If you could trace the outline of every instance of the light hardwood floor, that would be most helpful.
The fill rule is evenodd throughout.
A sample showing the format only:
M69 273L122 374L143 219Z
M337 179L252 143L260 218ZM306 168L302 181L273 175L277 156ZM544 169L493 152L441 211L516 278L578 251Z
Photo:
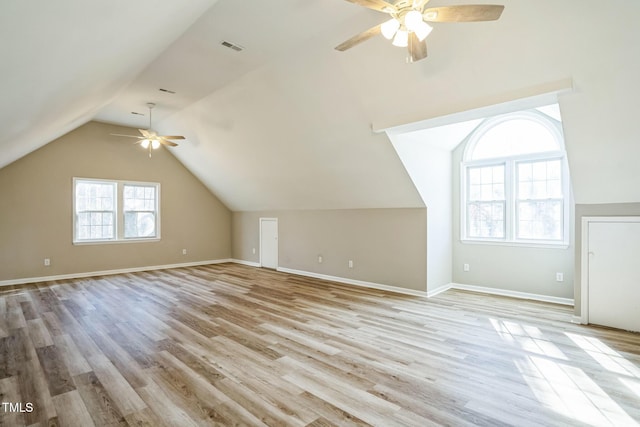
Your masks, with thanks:
M0 292L0 393L2 402L33 404L33 412L10 412L6 404L0 409L1 425L142 425L161 426L228 425L345 426L350 425L409 426L450 425L524 426L595 425L631 426L640 424L640 335L609 329L570 324L571 310L567 307L452 290L430 299L354 287L233 264L216 265L43 283Z

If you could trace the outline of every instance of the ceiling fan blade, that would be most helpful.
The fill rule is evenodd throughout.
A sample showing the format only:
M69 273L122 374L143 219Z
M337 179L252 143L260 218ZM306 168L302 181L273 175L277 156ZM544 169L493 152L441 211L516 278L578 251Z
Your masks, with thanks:
M418 61L427 57L427 49L426 40L420 41L414 32L409 33L408 49L410 62L414 62Z
M159 136L159 138L166 139L168 140L173 139L183 140L186 138L183 136L167 136L161 135L163 136Z
M392 4L382 0L345 0L352 3L371 9L381 12L390 13L398 12L397 11L396 7Z
M143 139L143 137L133 135L117 134L109 134L112 136L128 137L131 138Z
M152 133L147 130L143 129L138 129L141 134L146 138L148 138L152 136Z
M381 23L380 25L375 26L349 39L334 48L339 51L344 51L361 43L381 33Z
M162 144L166 146L170 146L173 147L178 146L178 144L174 142L164 139L164 137L162 137L157 140Z
M458 6L452 6L438 7L426 9L423 13L423 17L425 21L436 22L472 22L491 21L499 19L504 8L504 5L460 5Z

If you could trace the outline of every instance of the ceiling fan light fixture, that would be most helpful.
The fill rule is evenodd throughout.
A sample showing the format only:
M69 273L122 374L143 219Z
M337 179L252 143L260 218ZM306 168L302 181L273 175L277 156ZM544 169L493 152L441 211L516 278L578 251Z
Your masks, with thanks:
M381 32L384 37L389 40L393 39L394 36L400 27L400 23L397 19L393 18L381 24Z
M151 141L151 146L154 150L159 148L160 146L160 141L156 139L155 139Z
M394 46L401 47L407 47L408 45L408 35L409 35L408 31L404 30L400 30L396 32L396 33L392 43Z
M147 149L149 147L150 141L147 139L143 139L140 143L141 146L145 149Z
M423 21L422 15L419 11L415 10L410 10L405 16L404 21L405 25L409 31L415 31L418 27Z
M423 21L413 30L417 37L420 42L424 41L426 38L431 32L433 28L428 24Z

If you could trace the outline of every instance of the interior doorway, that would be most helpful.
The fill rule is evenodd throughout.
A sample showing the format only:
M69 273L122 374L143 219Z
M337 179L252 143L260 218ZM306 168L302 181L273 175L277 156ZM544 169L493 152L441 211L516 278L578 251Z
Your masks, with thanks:
M260 218L260 266L266 268L277 269L278 265L278 218Z

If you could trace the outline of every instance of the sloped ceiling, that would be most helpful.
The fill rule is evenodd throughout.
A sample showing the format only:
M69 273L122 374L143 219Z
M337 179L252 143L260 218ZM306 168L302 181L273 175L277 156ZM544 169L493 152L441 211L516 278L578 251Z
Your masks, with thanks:
M637 178L636 162L640 154L634 123L640 111L634 94L640 93L640 56L636 47L640 36L635 20L640 12L640 2L580 0L502 1L506 9L498 22L436 25L428 39L429 58L414 64L405 64L405 52L378 36L346 52L333 51L333 47L353 35L384 20L384 16L341 0L247 0L135 2L34 1L10 0L1 4L0 27L3 43L3 83L9 96L1 101L0 167L91 118L140 128L147 125L147 117L131 115L131 111L145 112L145 102L156 102L154 128L188 137L173 153L233 210L354 208L424 206L385 134L371 131L373 123L394 126L453 113L518 96L522 91L571 77L576 90L560 99L576 203L640 201L640 186L628 184ZM222 39L245 47L239 53L220 46ZM456 0L431 0L433 6L468 3ZM157 91L159 87L174 90L175 96Z
M3 0L0 4L0 81L2 87L0 105L0 168L96 117L96 113L111 102L135 77L175 39L183 33L215 0L166 1L138 0L87 1L83 0Z

